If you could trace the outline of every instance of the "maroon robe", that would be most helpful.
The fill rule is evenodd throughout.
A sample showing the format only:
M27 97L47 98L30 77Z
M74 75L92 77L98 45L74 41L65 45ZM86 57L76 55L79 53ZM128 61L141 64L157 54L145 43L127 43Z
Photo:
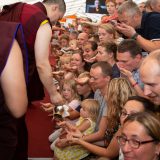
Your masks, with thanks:
M16 125L17 121L16 120L10 113L5 102L5 100L4 95L2 89L0 84L0 159L3 160L12 160L15 153L17 142L17 130ZM0 36L1 34L0 43L0 75L1 75L4 69L8 59L13 42L14 39L18 36L20 36L20 24L16 23L4 22L0 21ZM21 48L22 52L24 51L23 48ZM8 31L9 29L9 33Z
M28 68L29 74L29 82L27 88L28 93L28 97L29 101L39 100L43 99L44 95L44 93L43 86L40 80L36 66L35 58L34 47L35 42L36 34L39 28L41 23L45 20L48 19L46 10L42 3L38 3L34 5L27 4L23 3L17 3L15 4L4 8L4 9L0 15L0 20L14 21L19 22L22 24L24 32L26 42L28 51L28 56L29 70Z

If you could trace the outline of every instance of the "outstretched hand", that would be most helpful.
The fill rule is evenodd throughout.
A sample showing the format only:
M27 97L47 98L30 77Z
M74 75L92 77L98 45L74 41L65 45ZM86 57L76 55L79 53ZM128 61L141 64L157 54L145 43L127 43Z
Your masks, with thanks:
M41 107L40 105L40 107L45 111L48 112L52 112L54 107L54 105L50 103L46 103L40 102Z
M84 61L88 63L92 63L96 61L96 57L96 56L89 59L84 59Z

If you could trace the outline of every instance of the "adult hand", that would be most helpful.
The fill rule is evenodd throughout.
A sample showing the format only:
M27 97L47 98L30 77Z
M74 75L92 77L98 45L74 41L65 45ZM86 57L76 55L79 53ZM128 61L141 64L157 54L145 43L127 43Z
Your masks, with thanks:
M59 105L63 105L64 103L64 101L62 97L59 92L55 91L53 95L50 96L51 101L55 106Z
M132 73L129 71L123 68L121 68L119 67L121 73L127 77L128 79L132 77Z
M136 32L134 28L124 23L117 23L116 28L115 26L116 30L117 30L126 36L126 37L131 38Z
M89 59L84 59L85 62L92 63L96 61L96 57L96 56Z
M77 79L79 78L75 78L75 81L79 84L83 84L88 83L89 79L89 77L85 77L81 78Z
M78 130L80 129L75 129L74 131L70 131L68 132L67 130L68 134L69 134L73 136L73 138L82 138L83 134Z

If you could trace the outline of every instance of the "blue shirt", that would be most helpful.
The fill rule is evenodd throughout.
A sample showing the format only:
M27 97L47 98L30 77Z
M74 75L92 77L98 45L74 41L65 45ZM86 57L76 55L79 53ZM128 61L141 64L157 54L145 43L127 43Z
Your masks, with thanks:
M138 34L139 34L144 38L148 40L160 40L160 13L155 12L151 12L149 13L145 13L142 15L141 26L140 28L136 30Z

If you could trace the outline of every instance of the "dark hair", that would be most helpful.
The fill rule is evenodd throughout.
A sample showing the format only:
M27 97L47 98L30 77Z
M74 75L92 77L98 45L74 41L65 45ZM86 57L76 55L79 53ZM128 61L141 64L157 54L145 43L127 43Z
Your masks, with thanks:
M132 96L128 98L127 102L133 100L137 101L143 104L144 110L147 111L155 112L156 111L155 106L154 102L153 104L149 99L143 97L137 96Z
M43 3L50 4L58 4L59 6L59 10L64 13L65 11L66 13L66 5L64 0L43 0Z
M116 58L117 54L116 56L117 52L117 46L115 42L109 41L111 42L104 43L99 46L101 46L105 48L106 52L111 53L113 53L113 57L116 62Z
M59 39L61 40L64 39L68 41L69 41L69 36L66 34L62 34Z
M135 113L130 115L125 119L124 124L128 122L132 122L136 121L140 123L145 129L148 135L152 137L152 138L158 142L160 142L160 125L158 115L157 117L154 113L150 112L138 112L140 113Z
M91 45L91 49L94 51L97 50L98 44L94 41L88 41L83 45L85 46L89 44Z
M131 39L126 39L122 41L118 46L117 50L119 53L123 53L129 51L131 55L133 58L137 56L138 54L142 56L142 49L141 48L135 40Z
M112 74L112 67L111 66L108 62L101 61L94 63L91 67L91 68L95 68L100 67L104 76L110 76L111 78Z

